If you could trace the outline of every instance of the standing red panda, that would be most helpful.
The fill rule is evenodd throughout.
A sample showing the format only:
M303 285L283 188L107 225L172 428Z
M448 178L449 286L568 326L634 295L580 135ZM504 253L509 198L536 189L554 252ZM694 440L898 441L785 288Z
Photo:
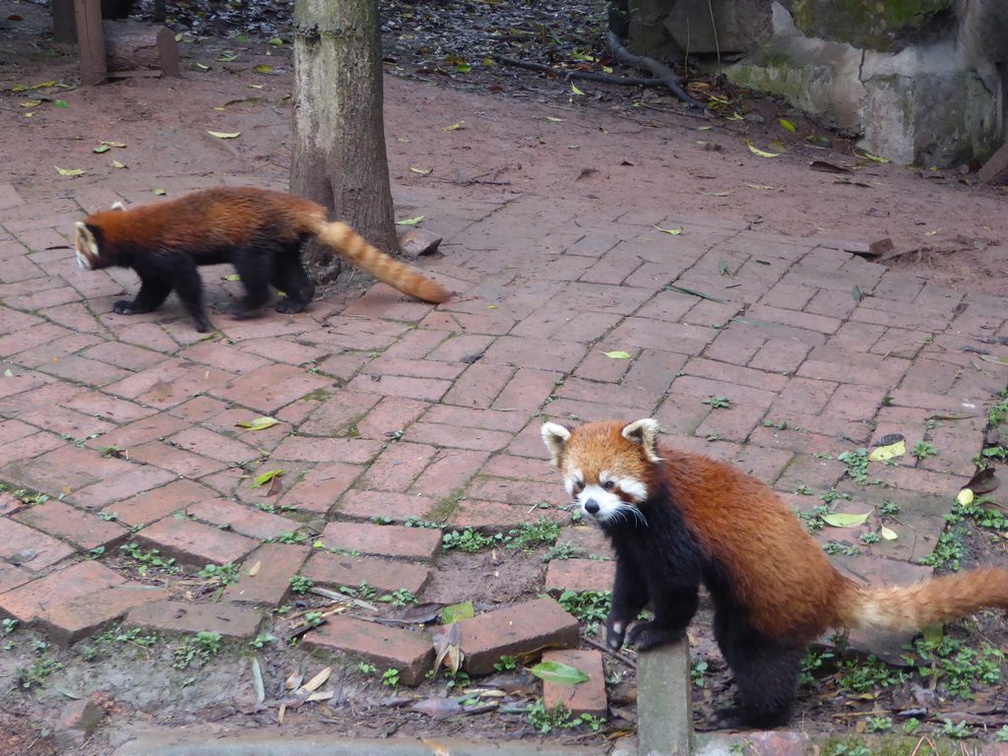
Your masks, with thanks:
M302 312L316 291L301 262L301 246L312 237L389 285L419 299L436 303L447 301L449 292L414 268L397 261L371 245L345 223L327 221L325 208L309 200L279 192L249 187L221 187L195 192L174 200L126 209L116 208L91 215L75 227L76 258L81 267L92 270L113 266L132 267L142 280L136 299L116 301L112 309L118 314L151 313L175 290L201 333L210 330L210 322L205 309L198 266L231 262L238 271L247 295L230 309L235 317L245 318L268 301L270 284L287 295L275 307L282 313Z
M787 723L806 646L831 627L905 631L968 614L986 606L1008 609L1008 568L985 568L928 580L907 587L865 588L839 573L778 496L765 485L728 464L698 455L657 447L658 423L650 418L631 423L599 422L570 429L552 422L542 425L542 437L576 504L601 527L613 545L617 560L611 612L607 622L607 646L616 651L626 641L642 651L682 637L698 606L698 585L705 583L714 602L714 635L735 677L739 698L739 719L747 726L767 728ZM650 600L655 619L626 628Z

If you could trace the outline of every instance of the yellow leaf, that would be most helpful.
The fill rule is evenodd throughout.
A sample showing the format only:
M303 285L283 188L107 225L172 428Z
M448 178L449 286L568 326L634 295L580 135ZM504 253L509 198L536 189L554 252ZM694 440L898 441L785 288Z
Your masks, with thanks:
M578 95L582 95L586 94L572 83L571 84L571 89L573 94Z
M72 169L62 168L58 166L54 166L58 173L63 176L71 177L75 177L83 175L86 172L82 169Z
M751 188L761 190L773 190L774 188L773 186L756 184L747 182L746 185Z
M464 120L460 120L453 124L444 128L445 131L449 131L460 130L465 128L465 124Z
M871 461L879 462L888 460L905 455L906 451L905 440L900 438L900 440L888 445L875 448L869 453L868 458Z
M796 133L797 130L795 124L786 119L781 118L777 121L783 128L791 133Z
M854 153L856 157L863 158L872 162L881 163L886 163L891 162L886 158L875 155L866 151L859 153L856 150Z
M36 99L26 100L21 102L20 106L24 108L31 108L36 107L42 104L42 100Z
M608 352L603 352L604 355L612 359L616 359L621 360L630 359L631 355L625 351L610 351Z
M839 528L854 527L863 524L867 519L870 513L860 514L838 513L829 513L822 515L822 520L828 525Z
M274 418L267 416L261 416L249 421L239 421L236 425L243 428L254 431L264 430L277 424L278 421Z
M268 483L270 483L275 479L283 475L284 471L282 470L269 470L255 477L252 486L254 488L258 488Z
M565 119L555 117L547 116L546 115L546 120L553 122L563 122Z
M113 168L120 169L126 168L125 164L117 160L113 160L112 163Z
M204 64L197 62L196 61L195 65L199 70L204 71L208 71L210 67Z
M971 488L963 488L958 492L956 499L957 503L963 506L967 506L973 503L975 496Z
M757 148L754 144L751 139L746 139L746 143L750 151L754 154L761 157L771 158L779 156L779 153L770 152Z
M684 232L682 227L667 229L654 224L654 228L659 231L666 234L673 235L680 235Z
M424 216L419 216L402 220L395 221L395 225L406 226L417 226L424 218Z
M167 191L163 189L156 189L152 191L155 196L165 196L167 193Z
M259 73L264 73L264 74L273 72L272 66L264 64L260 64L253 67L253 71Z
M898 538L898 534L894 531L886 526L882 526L880 529L880 535L883 539L888 540L895 540Z
M422 175L427 175L431 173L432 169L428 168L426 169L422 168L418 168L410 166L409 170L415 173Z
M236 138L240 136L241 132L221 132L208 130L207 133L217 138L224 139L232 139Z

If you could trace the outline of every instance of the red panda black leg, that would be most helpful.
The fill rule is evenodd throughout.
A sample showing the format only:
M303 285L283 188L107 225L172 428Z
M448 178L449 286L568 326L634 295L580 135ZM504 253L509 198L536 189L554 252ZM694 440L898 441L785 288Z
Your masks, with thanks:
M293 257L287 256L278 260L273 282L274 286L280 291L284 292L285 297L279 300L275 308L278 312L290 314L304 311L308 304L313 298L315 291L315 286L302 265L299 255L295 249Z
M113 308L114 313L127 315L148 313L158 308L165 300L173 288L169 282L148 278L148 279L141 278L141 287L134 300L119 300L114 303Z
M611 608L607 623L606 643L613 652L622 647L627 629L647 603L649 597L647 584L637 568L630 560L618 558L616 563L615 578L611 602Z
M669 587L662 587L660 594L656 592L652 602L655 615L654 620L638 623L630 632L628 643L640 650L645 650L676 641L682 638L698 607L698 586L685 586Z

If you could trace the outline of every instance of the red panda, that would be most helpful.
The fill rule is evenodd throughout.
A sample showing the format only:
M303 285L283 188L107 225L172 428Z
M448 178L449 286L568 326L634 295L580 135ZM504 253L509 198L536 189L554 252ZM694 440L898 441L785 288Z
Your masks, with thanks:
M651 418L628 423L612 421L586 424L572 430L550 421L542 426L542 438L577 507L600 525L612 544L617 562L606 640L608 647L617 651L625 641L642 651L681 638L698 607L698 586L705 583L714 603L714 635L735 677L739 697L738 718L746 727L773 728L788 721L806 645L832 627L867 628L891 632L913 630L989 607L1008 609L1008 568L985 568L928 580L910 586L881 588L862 587L833 568L819 545L771 489L733 466L701 456L657 446L658 423ZM650 600L655 619L627 627Z
M116 301L112 309L118 314L151 313L175 290L201 333L211 328L204 304L198 266L230 262L236 267L246 290L245 297L230 309L235 318L245 318L268 301L270 284L287 295L275 307L283 313L303 312L316 290L301 262L301 246L312 237L394 288L425 301L440 303L449 299L448 291L413 268L396 260L372 246L347 224L327 221L325 208L309 200L279 192L247 187L221 187L194 192L174 200L127 209L117 208L92 214L75 226L76 259L81 267L92 270L113 266L132 267L142 281L136 299Z

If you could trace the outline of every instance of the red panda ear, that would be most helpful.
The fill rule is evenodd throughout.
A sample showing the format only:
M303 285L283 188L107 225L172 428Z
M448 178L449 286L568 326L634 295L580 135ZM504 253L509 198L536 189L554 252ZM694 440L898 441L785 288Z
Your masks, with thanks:
M546 422L541 426L541 432L544 443L551 454L551 458L553 466L559 466L560 461L565 447L571 436L570 429L556 423Z
M657 435L660 430L658 422L650 418L645 418L626 425L621 432L622 436L631 442L641 446L645 456L650 462L660 462L661 458L657 452Z

